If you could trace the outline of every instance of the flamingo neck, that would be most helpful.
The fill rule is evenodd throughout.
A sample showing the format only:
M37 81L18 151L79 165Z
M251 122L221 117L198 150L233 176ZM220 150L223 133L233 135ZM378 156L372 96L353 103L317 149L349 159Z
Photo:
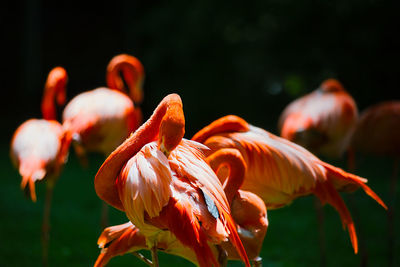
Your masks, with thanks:
M229 169L229 174L224 184L224 190L228 201L231 205L233 199L238 193L238 191L243 183L246 167L244 160L238 150L229 148L221 149L217 151L208 157L207 160L212 169L217 173L219 168L227 165Z
M47 120L56 120L56 107L55 102L56 100L58 105L63 105L66 100L66 85L68 78L66 70L62 67L54 67L49 73L46 81L43 98L42 97L41 109L43 118Z
M143 92L142 87L144 79L144 70L143 66L140 61L136 58L132 56L124 54L116 56L112 59L107 67L107 72L106 76L107 84L109 88L121 91L127 93L129 93L131 97L135 104L141 103L143 98Z
M237 116L233 115L229 115L221 118L213 122L209 125L205 127L193 136L192 140L202 143L206 141L210 137L216 134L227 132L244 132L249 130L249 126L247 122L243 119Z
M123 206L121 202L115 182L115 180L125 163L132 157L139 152L144 145L157 139L157 135L160 133L160 128L170 120L178 121L184 118L181 99L178 94L170 94L164 98L153 113L151 117L122 144L113 152L109 156L100 168L95 178L95 188L99 197L111 205L122 210L123 210ZM182 138L185 130L183 128L181 135L175 135L175 133L171 133L165 132L163 138L166 140L175 139L175 144L178 145Z
M132 156L136 154L144 145L157 139L157 137L159 146L163 143L170 150L174 149L180 142L184 134L184 116L180 97L176 94L171 94L166 96L157 107L150 118L136 131L130 136L124 144L127 143L125 147L131 150Z

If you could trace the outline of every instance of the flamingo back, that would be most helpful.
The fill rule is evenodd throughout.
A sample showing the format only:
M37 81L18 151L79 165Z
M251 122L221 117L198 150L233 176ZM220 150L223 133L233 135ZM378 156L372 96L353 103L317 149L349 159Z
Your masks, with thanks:
M139 123L136 118L133 103L128 96L120 92L103 87L87 92L82 93L71 100L65 108L63 114L63 121L70 131L79 135L79 141L86 150L102 153L107 155L111 152L127 138L130 133L138 127Z

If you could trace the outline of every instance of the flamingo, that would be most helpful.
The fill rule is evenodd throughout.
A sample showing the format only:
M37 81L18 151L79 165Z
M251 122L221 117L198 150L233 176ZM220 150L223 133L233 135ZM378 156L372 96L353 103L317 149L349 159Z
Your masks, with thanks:
M390 182L390 203L388 213L388 238L389 264L390 266L394 264L394 220L396 185L397 184L398 168L400 153L400 101L388 101L374 105L363 111L358 122L353 135L351 145L351 150L373 155L390 157L394 158L393 171Z
M254 266L261 266L262 259L259 256L266 233L268 225L267 213L267 209L262 199L252 192L238 189L242 187L244 181L246 169L246 163L238 149L224 148L216 151L207 157L207 161L216 174L219 169L226 168L229 170L229 174L221 179L224 184L224 191L230 205L233 219L237 225L238 233L245 248L248 256L253 262ZM240 259L233 246L229 243L223 243L227 246L222 246L227 251L229 259Z
M344 225L348 229L352 245L356 254L358 250L357 238L353 221L347 207L337 191L352 191L360 187L370 196L386 209L386 204L365 184L367 180L344 171L322 161L301 146L274 135L260 128L251 125L241 118L233 115L218 119L195 134L192 140L205 144L214 152L223 148L235 148L239 150L245 160L247 167L243 184L241 189L254 193L263 199L268 209L280 208L290 203L298 197L313 194L317 196L321 202L331 204L338 212ZM222 168L221 173L226 173Z
M135 104L140 103L143 97L142 88L144 76L144 70L142 65L138 59L132 56L125 54L121 54L112 58L107 67L107 73L106 78L109 88L102 87L77 95L68 103L63 112L63 124L71 133L75 150L82 163L87 165L85 155L87 151L96 152L102 154L106 157L119 145L140 125L142 118L141 111L132 101L129 96L125 94L125 85L120 73L123 75L131 96ZM107 225L108 217L108 206L103 202L101 220L102 229Z
M113 57L107 67L107 73L106 77L109 88L102 87L77 95L68 103L63 112L63 123L69 130L73 136L73 140L78 151L78 155L82 155L85 151L97 152L107 156L119 145L125 140L128 135L138 127L141 121L141 114L140 110L125 93L124 84L122 79L118 73L122 73L128 87L133 100L137 105L142 99L142 87L144 76L144 70L142 65L139 60L132 56L124 54Z
M248 256L252 261L255 266L261 266L261 259L259 255L267 229L268 223L266 209L264 202L256 195L248 191L238 190L243 181L245 169L245 163L240 153L234 149L221 149L208 157L207 161L214 171L225 164L229 167L231 171L228 178L230 182L225 183L224 190L231 208L232 216L238 229L238 233ZM138 250L149 249L146 243L146 238L135 225L128 221L127 223L106 228L99 237L98 242L101 252L95 263L95 267L105 266L111 258L128 253L132 253L148 263L148 261L141 255L137 253ZM185 258L198 265L192 251L185 247L174 238L168 239L164 237L157 240L157 249ZM231 242L224 242L220 245L227 253L227 258L231 260L240 260L240 258Z
M234 222L230 214L229 205L221 184L213 171L206 162L203 154L207 148L199 143L184 139L185 121L180 97L176 94L172 94L165 97L158 106L151 117L108 157L99 170L95 178L95 190L99 197L112 206L125 212L128 218L141 232L146 238L146 244L151 250L153 265L158 267L157 248L157 239L161 236L173 236L186 247L193 251L200 266L219 266L219 262L214 257L215 246L209 244L219 244L229 238L246 266L250 266L247 256L236 230Z
M339 81L332 79L328 79L323 82L318 89L294 101L287 106L282 113L279 120L278 127L281 133L281 137L285 138L302 146L315 154L333 158L340 157L347 148L350 140L351 130L357 122L358 116L357 106L353 98L344 88Z
M357 121L358 117L358 112L356 104L353 98L344 88L340 82L334 79L327 79L322 83L318 89L290 103L284 110L279 120L278 127L282 137L287 139L304 147L308 150L317 155L332 158L339 158L347 148L350 141L351 132ZM324 213L320 202L315 198L315 206L319 223L319 238L321 261L321 265L326 265L326 253L324 229ZM363 242L359 242L363 258L366 258Z
M43 180L46 180L46 193L42 229L42 255L43 265L47 267L48 259L49 224L51 200L55 183L67 159L69 146L71 139L65 131L60 123L56 122L56 110L54 100L56 97L58 104L62 105L65 100L65 88L67 81L67 74L64 68L60 67L56 67L49 72L45 87L42 103L42 111L44 119L30 119L21 124L17 129L12 137L10 154L12 161L19 171L20 175L22 176L21 189L28 192L32 201L36 202L35 182Z

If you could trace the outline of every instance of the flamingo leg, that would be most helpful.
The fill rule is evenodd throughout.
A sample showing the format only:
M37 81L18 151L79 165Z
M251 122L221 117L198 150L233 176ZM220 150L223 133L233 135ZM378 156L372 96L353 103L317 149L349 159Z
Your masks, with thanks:
M399 160L398 158L394 160L393 170L392 175L390 181L390 187L389 191L390 203L387 214L388 220L388 259L389 263L388 266L395 266L394 257L395 259L395 251L394 253L395 245L395 223L394 225L395 213L396 191L398 171Z
M44 211L43 215L42 232L42 258L43 266L47 267L48 265L48 254L49 238L50 222L49 224L50 218L50 213L52 197L53 194L54 184L50 181L46 183L46 193Z
M145 264L149 266L153 266L153 262L148 259L142 254L138 252L131 252L131 254L135 256L144 262Z
M151 248L151 252L153 267L159 267L159 262L157 252L157 242L154 242L153 246Z
M252 263L253 267L262 267L262 258L258 256L259 257L254 258L252 261Z
M319 233L318 237L320 253L320 266L322 267L326 266L326 238L324 229L325 223L325 221L323 207L319 199L315 197L314 200L314 205L316 212L318 223L317 221L318 227L318 233Z
M106 202L102 201L101 200L102 204L101 213L101 218L100 222L101 226L101 229L105 229L108 225L108 204Z

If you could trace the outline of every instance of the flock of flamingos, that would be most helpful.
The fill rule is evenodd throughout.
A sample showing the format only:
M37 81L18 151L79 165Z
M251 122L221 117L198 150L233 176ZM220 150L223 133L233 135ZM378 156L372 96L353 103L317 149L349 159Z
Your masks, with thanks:
M242 260L246 266L261 266L262 260L259 255L268 227L267 210L281 208L299 197L312 194L323 204L328 203L335 208L348 231L354 252L358 253L358 243L354 222L339 192L351 192L361 187L364 192L387 210L386 205L374 191L366 185L367 180L324 162L316 156L339 157L347 152L353 173L355 151L396 157L400 155L400 102L381 103L366 110L359 116L354 100L337 80L331 79L324 81L319 88L287 106L279 119L280 137L250 124L238 116L228 115L213 122L196 133L190 140L185 138L185 120L181 98L176 94L167 95L156 108L150 118L143 123L139 105L143 98L144 68L138 59L123 53L114 57L107 66L107 86L82 93L76 96L65 106L60 124L56 119L56 104L63 105L66 99L67 72L61 67L56 67L48 74L41 108L44 119L29 119L16 130L11 143L11 158L22 177L21 188L36 202L35 183L44 180L47 186L42 234L43 250L43 264L47 267L50 205L53 188L68 157L71 144L84 164L86 152L98 152L107 157L95 176L94 183L97 196L105 202L101 221L106 224L107 204L126 213L129 222L105 228L97 241L101 251L94 266L105 266L113 256L132 253L150 266L159 266L157 250L183 257L199 266L226 266L228 260ZM151 260L138 251L144 249L151 250ZM389 217L393 221L393 203L389 202ZM393 180L391 198L395 193L395 174ZM389 250L393 249L393 238L389 238ZM392 223L388 234L393 234L394 227Z

